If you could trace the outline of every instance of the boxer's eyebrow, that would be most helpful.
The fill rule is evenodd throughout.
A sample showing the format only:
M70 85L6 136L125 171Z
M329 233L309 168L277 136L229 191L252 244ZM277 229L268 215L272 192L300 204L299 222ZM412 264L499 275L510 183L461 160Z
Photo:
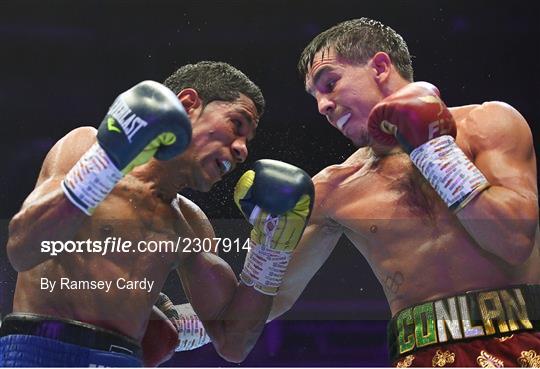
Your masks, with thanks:
M245 110L241 110L239 113L242 115L247 122L249 124L254 127L256 127L256 121L254 120L252 115L248 114Z
M314 91L315 87L318 83L322 77L324 73L329 71L333 69L333 67L328 65L322 67L317 70L309 82L311 82L311 84L308 83L306 90L310 95L314 95Z
M237 109L236 112L241 115L246 122L252 129L252 133L248 138L249 141L253 140L255 136L255 131L257 127L257 120L250 114L245 110L243 109Z

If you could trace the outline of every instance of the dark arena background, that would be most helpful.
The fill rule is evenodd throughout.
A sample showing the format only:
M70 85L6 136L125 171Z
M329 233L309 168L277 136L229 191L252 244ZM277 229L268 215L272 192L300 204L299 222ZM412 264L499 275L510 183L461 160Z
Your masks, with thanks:
M414 58L415 80L430 81L439 87L448 106L455 106L497 100L508 102L519 110L528 121L536 138L540 132L539 93L540 9L537 1L325 1L180 1L0 1L0 146L2 173L0 177L1 245L0 293L2 316L10 312L16 276L6 257L7 224L32 189L46 153L58 139L79 125L98 125L116 95L142 80L149 79L161 81L181 65L202 60L219 60L228 62L242 70L262 88L268 107L250 149L248 161L208 193L185 192L209 215L220 237L247 237L249 227L229 227L231 221L238 225L242 217L232 201L232 190L239 176L257 159L270 158L286 161L301 167L313 175L328 165L341 162L356 149L317 113L315 100L305 93L303 84L296 71L298 56L307 43L319 32L343 20L365 16L379 20L395 29L404 37ZM342 239L326 264L316 275L292 310L278 320L267 325L256 347L242 366L388 366L385 342L385 326L390 315L381 287L363 257L346 239ZM208 344L195 351L176 354L165 366L237 366L223 361ZM185 301L178 279L172 273L164 289L177 304ZM245 254L223 254L238 274ZM537 153L540 141L535 140Z

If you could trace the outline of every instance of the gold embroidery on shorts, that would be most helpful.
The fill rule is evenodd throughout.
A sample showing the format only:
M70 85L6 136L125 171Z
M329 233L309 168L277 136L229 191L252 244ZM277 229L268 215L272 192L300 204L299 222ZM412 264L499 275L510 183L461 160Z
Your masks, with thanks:
M451 364L454 363L455 359L455 355L453 352L449 351L445 351L437 350L432 360L432 366L435 367L443 367L447 365L447 364Z
M506 336L498 338L496 339L500 342L503 342L510 339L514 337L513 333L512 335L508 336Z
M415 358L415 356L413 355L408 355L402 360L397 363L396 367L399 368L406 368L411 366L413 361Z
M518 363L521 367L540 367L540 354L536 353L536 351L532 350L528 350L530 351L523 351L521 352L521 356L517 359Z
M502 360L494 356L483 350L482 350L480 354L481 355L477 357L477 362L480 367L487 368L499 368L504 367L504 364Z

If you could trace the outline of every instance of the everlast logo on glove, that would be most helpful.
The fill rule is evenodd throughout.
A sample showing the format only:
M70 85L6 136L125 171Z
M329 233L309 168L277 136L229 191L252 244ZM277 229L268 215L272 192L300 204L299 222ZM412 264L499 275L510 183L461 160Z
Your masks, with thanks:
M120 97L115 100L108 113L119 123L127 137L128 141L131 142L133 135L135 135L139 129L148 125L146 121L136 115ZM116 129L112 129L109 123L109 130L113 131Z

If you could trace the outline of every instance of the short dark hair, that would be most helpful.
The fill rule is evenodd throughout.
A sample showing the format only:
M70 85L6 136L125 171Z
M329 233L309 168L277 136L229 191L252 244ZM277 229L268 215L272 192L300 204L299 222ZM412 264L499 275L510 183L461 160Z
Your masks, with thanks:
M353 63L364 64L374 55L380 51L386 52L400 75L408 81L413 81L413 71L411 57L406 42L396 31L380 22L367 18L361 18L342 22L324 31L318 35L306 46L301 55L298 64L298 71L303 79L312 65L315 54L321 50L333 48L338 55Z
M224 62L208 61L202 61L195 64L188 64L181 67L164 81L164 85L171 89L176 94L186 88L192 88L196 90L203 102L204 106L213 101L226 101L231 102L239 98L241 93L250 98L253 102L257 110L259 117L263 114L265 106L265 101L262 93L259 87L254 83L243 73L234 67Z

